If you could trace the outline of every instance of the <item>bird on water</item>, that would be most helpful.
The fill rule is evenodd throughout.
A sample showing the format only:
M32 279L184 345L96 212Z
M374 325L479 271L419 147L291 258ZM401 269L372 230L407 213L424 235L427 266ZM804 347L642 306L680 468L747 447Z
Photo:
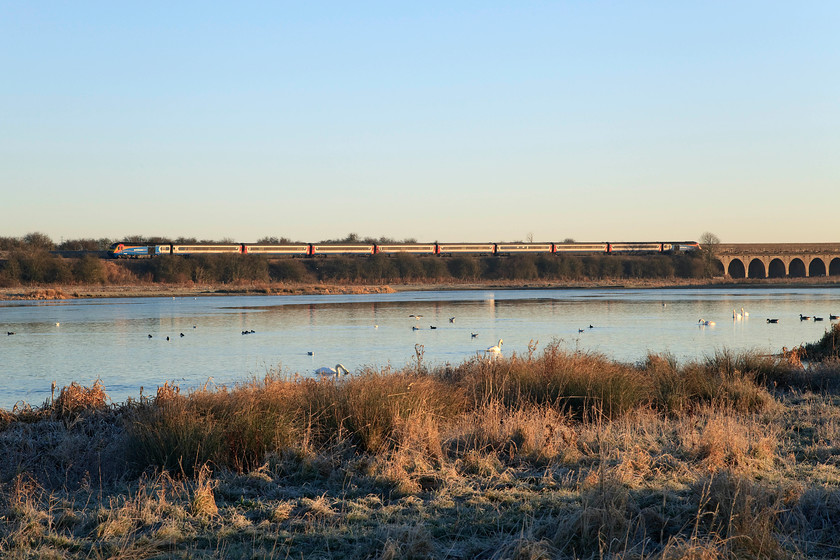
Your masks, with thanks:
M346 367L339 363L334 368L324 367L319 368L314 371L315 374L323 376L329 376L338 377L342 375L346 375L350 373Z

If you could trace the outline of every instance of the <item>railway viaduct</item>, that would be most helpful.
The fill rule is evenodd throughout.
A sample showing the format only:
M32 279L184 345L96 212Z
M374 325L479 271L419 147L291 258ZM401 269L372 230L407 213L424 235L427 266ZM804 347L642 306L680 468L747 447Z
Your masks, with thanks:
M715 247L714 253L719 265L719 272L733 278L774 278L799 277L840 276L840 243L756 243L754 244L720 244Z

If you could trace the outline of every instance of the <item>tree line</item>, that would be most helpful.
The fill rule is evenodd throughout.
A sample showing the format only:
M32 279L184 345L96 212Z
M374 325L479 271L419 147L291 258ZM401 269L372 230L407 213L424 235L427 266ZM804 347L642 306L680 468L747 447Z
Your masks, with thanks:
M575 281L617 279L646 279L701 278L709 276L703 252L667 255L622 256L616 255L516 255L504 257L456 256L446 257L407 254L360 256L331 256L324 258L271 258L261 255L218 254L186 256L165 255L151 259L109 261L91 254L75 257L62 257L49 251L100 250L110 244L110 240L72 240L56 245L46 235L35 233L19 238L0 238L0 249L4 255L0 261L0 286L57 284L204 283L230 284L248 282L277 282L310 283L325 282L376 283L471 281ZM173 242L162 238L144 238L140 243ZM343 241L368 241L352 234ZM277 238L264 238L263 242L288 242ZM386 237L371 241L390 242Z

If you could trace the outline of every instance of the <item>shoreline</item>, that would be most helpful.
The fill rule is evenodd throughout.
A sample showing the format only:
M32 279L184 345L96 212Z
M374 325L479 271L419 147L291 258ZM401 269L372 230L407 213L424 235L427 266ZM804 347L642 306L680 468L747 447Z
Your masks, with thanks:
M719 278L708 280L602 280L567 282L539 282L505 281L384 284L380 285L362 284L312 284L265 283L232 285L218 284L159 284L23 286L0 288L0 300L13 301L25 300L36 301L104 298L183 297L245 295L321 295L384 294L413 291L492 290L609 289L684 289L703 288L720 289L743 288L753 289L774 288L840 288L840 278L820 277L822 278L748 279L735 280Z

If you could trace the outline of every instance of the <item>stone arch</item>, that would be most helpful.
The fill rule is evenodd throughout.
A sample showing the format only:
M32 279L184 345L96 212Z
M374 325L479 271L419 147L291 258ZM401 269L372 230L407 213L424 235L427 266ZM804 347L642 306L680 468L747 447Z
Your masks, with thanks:
M812 260L809 265L809 276L813 277L826 276L826 268L825 263L821 258L817 257Z
M789 267L789 277L803 277L807 276L807 273L804 262L799 258L795 258L790 261Z
M737 258L730 260L728 273L731 278L746 278L746 270L743 263L740 259Z
M840 275L840 258L833 258L830 263L828 272L829 276L836 276Z
M718 259L715 259L712 264L713 270L713 276L724 276L726 273L725 267L722 261Z
M748 278L765 278L766 276L765 266L762 260L755 258L750 261L748 271Z
M786 268L784 262L778 258L773 258L769 264L768 269L768 278L784 278L787 274Z

